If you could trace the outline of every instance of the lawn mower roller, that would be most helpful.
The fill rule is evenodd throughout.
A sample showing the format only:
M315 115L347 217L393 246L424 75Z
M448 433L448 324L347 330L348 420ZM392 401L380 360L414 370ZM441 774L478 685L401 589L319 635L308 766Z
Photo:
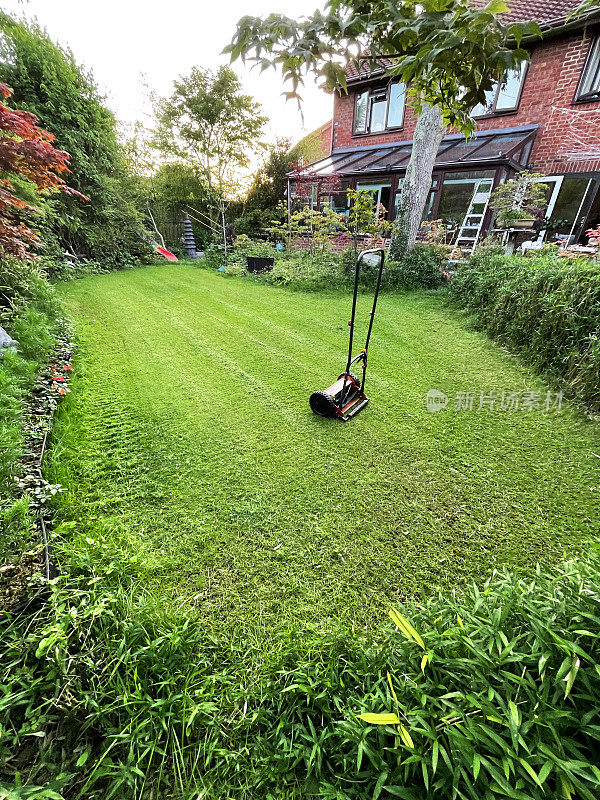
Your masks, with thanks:
M367 364L367 354L384 266L385 252L383 248L361 251L356 263L351 318L348 323L350 329L348 355L346 369L331 386L321 391L313 392L308 400L311 408L316 415L347 421L360 412L368 404L369 399L364 392ZM362 265L378 268L377 277L372 308L369 313L370 319L364 348L355 357L352 354L356 306L360 272ZM362 363L362 379L350 372L352 364Z

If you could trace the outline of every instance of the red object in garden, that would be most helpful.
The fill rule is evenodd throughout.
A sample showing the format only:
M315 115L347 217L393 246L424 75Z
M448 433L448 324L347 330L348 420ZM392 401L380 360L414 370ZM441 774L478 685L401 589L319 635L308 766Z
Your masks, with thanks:
M161 255L169 261L176 262L178 261L178 258L171 252L160 246L156 248L157 253Z

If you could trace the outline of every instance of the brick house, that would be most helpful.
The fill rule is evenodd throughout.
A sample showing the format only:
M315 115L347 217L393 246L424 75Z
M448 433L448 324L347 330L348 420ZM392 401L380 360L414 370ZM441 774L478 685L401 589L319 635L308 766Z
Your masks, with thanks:
M501 182L525 167L544 174L548 192L548 204L539 240L583 241L585 229L600 222L600 12L572 21L567 16L579 3L575 0L508 0L512 9L503 16L511 21L537 20L545 36L530 46L531 59L518 70L510 70L488 95L486 105L475 108L476 132L467 141L462 134L447 133L439 148L424 219L443 219L458 240L462 237L471 245L493 225L493 214L488 204L490 192ZM329 154L305 168L314 179L313 202L318 205L330 204L342 213L346 208L346 188L369 189L376 202L383 204L390 219L394 218L398 192L410 153L416 116L405 102L404 84L383 78L383 67L375 71L358 71L352 63L348 67L348 93L335 95ZM332 174L338 178L335 190L329 189ZM294 199L293 180L288 194Z

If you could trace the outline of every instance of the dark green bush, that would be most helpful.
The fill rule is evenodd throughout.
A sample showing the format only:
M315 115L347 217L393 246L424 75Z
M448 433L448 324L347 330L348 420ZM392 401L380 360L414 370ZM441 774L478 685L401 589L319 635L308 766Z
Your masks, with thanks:
M397 628L387 628L380 642L358 644L337 638L305 657L291 656L262 692L262 701L253 721L246 724L247 735L270 743L259 762L265 776L273 773L289 784L285 776L294 772L319 797L356 799L393 796L416 800L516 798L534 800L550 797L598 798L600 773L595 759L600 746L600 604L599 559L595 552L590 557L521 581L506 574L496 575L480 590L472 588L462 600L438 596L408 612L409 619L395 613ZM390 714L385 725L381 717L359 719L362 714Z
M135 586L125 590L123 577L135 556L83 535L62 560L72 570L51 587L51 601L32 618L4 620L0 649L4 685L0 708L0 780L4 788L14 786L16 770L29 798L42 798L49 785L59 797L128 798L147 796L190 798L321 798L331 800L400 797L409 800L541 800L557 797L597 800L600 790L600 770L596 764L600 743L600 562L596 550L559 568L539 571L527 581L498 573L480 590L473 586L461 600L440 595L396 614L375 640L363 634L295 630L272 634L268 648L244 635L212 636L203 630L202 620L188 610L170 611Z
M208 245L204 251L204 256L202 259L198 259L199 266L210 269L218 269L225 264L224 247L222 244L217 244L213 243L213 244Z
M239 262L245 262L246 257L250 256L261 257L271 257L275 258L279 253L271 242L259 240L253 240L246 235L240 235L235 239L231 254L231 260Z
M357 256L355 253L354 247L352 245L345 248L340 255L340 259L344 274L349 275L355 267Z
M292 253L277 260L272 270L261 275L261 279L268 283L302 291L317 291L343 288L347 283L347 279L344 275L338 259L335 255L317 260L313 259L308 251Z
M434 245L417 242L411 251L398 260L388 260L386 266L386 287L404 289L437 289L444 283L442 274L447 258L444 252Z
M298 290L311 291L352 289L356 260L353 247L348 247L340 254L328 249L317 249L314 253L309 249L292 248L279 253L270 243L252 240L243 234L238 237L229 252L229 267L224 274L228 276L244 276L247 255L275 257L275 264L273 269L258 276L252 275L253 279ZM441 248L419 242L402 261L387 260L381 290L437 289L443 284L443 268L447 259ZM218 269L224 262L222 245L213 245L207 249L202 266ZM376 283L377 269L362 266L360 276L360 289L372 290Z
M261 231L272 227L273 221L281 216L276 208L268 208L264 209L252 209L235 219L234 226L236 235L242 235L255 236Z
M546 254L525 257L507 256L496 248L483 248L469 260L460 264L450 284L450 294L455 301L473 314L475 324L503 345L524 356L527 362L592 411L600 411L600 264L585 259L569 260Z
M53 290L46 279L42 260L21 261L13 257L0 255L0 325L3 319L5 323L23 310L27 303L33 302L37 310L42 311L53 317L58 314L58 304Z
M93 260L86 259L74 260L42 258L41 261L47 273L49 278L53 283L61 281L67 281L97 274L103 274L109 272L111 268L100 262ZM138 265L140 261L136 260L131 266ZM125 266L124 261L120 266Z
M227 260L228 264L237 264L245 268L247 256L272 257L276 257L278 254L274 246L270 242L252 240L247 235L240 235L235 240L232 245L228 247L227 254ZM225 264L225 251L222 243L212 243L206 248L204 257L198 262L202 267L214 269L218 269Z

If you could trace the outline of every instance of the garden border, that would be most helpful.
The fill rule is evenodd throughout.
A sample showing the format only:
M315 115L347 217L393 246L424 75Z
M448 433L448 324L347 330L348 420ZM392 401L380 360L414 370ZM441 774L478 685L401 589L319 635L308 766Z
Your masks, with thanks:
M19 499L28 496L35 510L34 528L41 542L42 549L35 569L27 570L25 576L21 570L19 578L25 581L18 591L17 603L11 604L10 596L1 612L18 615L26 611L47 593L47 586L40 587L32 596L28 596L29 582L34 575L40 574L46 582L57 576L58 571L52 556L47 527L46 501L63 488L59 485L51 485L43 477L42 466L60 397L70 392L68 379L64 373L72 370L72 360L76 347L72 327L68 319L64 318L59 321L61 332L56 336L57 342L47 361L39 371L34 386L25 401L25 453L18 462L24 466L24 476L14 478L21 491L18 495ZM28 555L37 554L37 546L32 535L31 546L23 552L22 558ZM3 567L16 567L13 562L7 562ZM42 432L41 445L37 448ZM10 576L6 582L10 586Z

